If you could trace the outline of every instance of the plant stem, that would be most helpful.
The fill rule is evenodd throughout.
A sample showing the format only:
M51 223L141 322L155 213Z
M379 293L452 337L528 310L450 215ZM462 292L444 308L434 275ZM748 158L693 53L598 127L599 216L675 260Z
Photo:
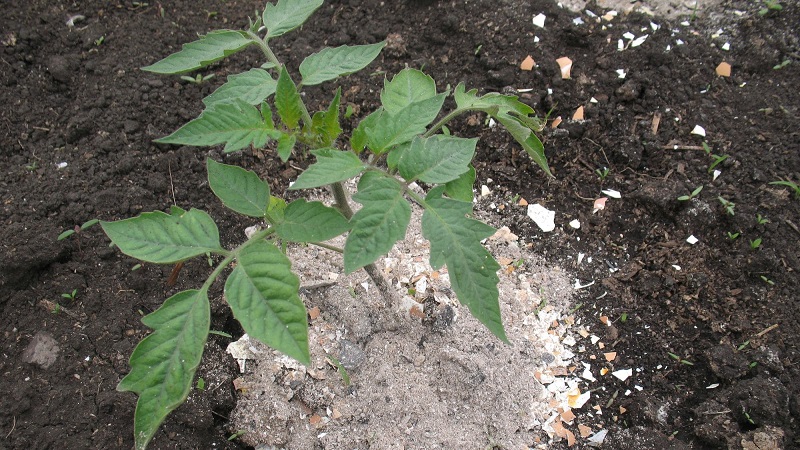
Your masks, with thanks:
M442 119L441 119L434 124L422 137L427 138L432 136L447 123L456 117L468 111L467 109L456 109L445 115Z
M267 228L256 233L249 239L233 250L223 254L226 256L214 269L200 289L206 292L226 267L234 261L242 249L254 242L265 238L275 231L271 228Z

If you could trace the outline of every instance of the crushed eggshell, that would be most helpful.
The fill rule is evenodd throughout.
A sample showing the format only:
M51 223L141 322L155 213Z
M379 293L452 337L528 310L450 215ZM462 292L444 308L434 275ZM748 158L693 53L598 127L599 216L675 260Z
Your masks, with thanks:
M561 116L557 116L553 121L550 127L554 129L557 128L558 126L562 121L562 120Z
M599 198L594 201L593 212L594 213L604 209L607 199L607 197L603 197Z
M573 413L571 409L567 409L567 410L561 413L560 415L562 420L567 423L571 423L576 417L574 413Z
M600 373L603 377L604 376L609 372L609 369L607 368L601 368Z
M527 211L527 216L531 218L544 232L549 232L555 229L554 219L555 217L555 211L552 211L538 204L529 205Z
M518 240L518 236L511 232L507 226L503 226L496 231L494 235L493 235L488 239L492 240L496 240L505 241L509 242Z
M569 430L565 430L567 442L568 446L570 447L574 446L576 442L576 438L574 433L573 432Z
M544 29L546 17L544 14L541 13L534 17L533 17L532 21L533 25L537 26Z
M481 196L484 197L485 197L491 194L491 191L488 186L484 185L482 185L481 188Z
M689 244L693 245L700 241L699 240L699 239L692 235L690 235L686 240Z
M308 314L310 318L312 321L317 319L320 315L320 311L319 307L313 307L308 310Z
M721 174L722 172L719 170L714 170L713 173L712 181L717 179Z
M584 108L583 106L579 106L573 115L572 119L576 121L580 121L584 120Z
M577 219L575 219L569 222L569 226L575 229L579 229L581 225L579 220Z
M601 192L609 197L617 199L621 199L621 194L619 191L611 189L606 189L601 191Z
M587 439L589 441L588 445L592 447L600 447L603 443L608 431L604 429L599 431Z
M579 409L586 404L590 398L592 392L588 391L582 394L579 388L573 388L567 392L567 403L570 408L575 409Z
M731 73L731 65L728 63L723 61L717 66L715 70L717 75L719 76L726 77L730 77Z
M618 74L618 78L623 79L626 77L627 73L625 70L626 69L617 69L616 72Z
M633 373L632 369L623 369L612 372L613 377L614 376L622 381L624 381L631 377Z
M604 352L604 356L606 360L606 361L611 362L616 358L617 354L616 352L606 352L605 354Z
M610 326L610 322L608 316L602 315L604 316L600 316L599 319L601 322L602 323L608 326Z
M693 134L704 137L706 136L706 132L704 128L703 127L699 125L695 125L695 126L691 132L691 134Z
M520 198L518 204L520 206L527 206L528 204L527 200L523 198Z
M581 424L577 426L580 433L581 437L585 438L589 436L591 433L591 428L587 426Z
M573 62L570 58L565 56L557 59L556 61L560 67L562 79L571 79L571 70Z
M521 62L520 67L520 69L524 71L530 71L535 66L535 62L531 55L529 55Z

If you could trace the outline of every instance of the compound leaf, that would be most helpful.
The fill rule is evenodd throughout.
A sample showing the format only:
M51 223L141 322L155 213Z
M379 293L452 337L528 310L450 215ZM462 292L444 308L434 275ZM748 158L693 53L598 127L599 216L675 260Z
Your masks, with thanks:
M308 343L308 328L305 307L298 295L299 279L291 271L291 262L274 244L261 240L252 243L241 250L237 258L238 264L226 281L224 293L234 315L248 334L265 344L305 364L311 364Z
M139 216L114 222L101 222L102 228L112 241L125 254L142 261L161 264L171 264L210 252L215 253L225 252L219 242L219 233L215 223L208 214L201 210L195 209L184 211L177 208L170 215L160 211L144 213Z
M323 0L278 0L277 4L268 3L265 8L262 15L263 22L267 29L267 38L279 36L296 28L303 24L314 11L322 5Z
M244 32L228 30L219 30L208 33L200 39L184 45L181 50L149 66L143 67L142 70L161 74L179 74L196 70L211 64L241 50L254 43Z
M276 89L277 83L266 70L255 68L246 72L229 76L226 83L219 87L214 92L203 99L203 102L207 107L217 103L233 101L237 99L252 105L257 105L274 93Z
M423 236L431 242L430 263L435 270L446 263L452 287L460 301L468 307L472 314L502 341L508 342L502 323L499 305L498 277L496 273L500 266L486 249L481 245L480 241L492 235L495 231L492 227L468 216L472 211L471 203L440 197L442 189L433 189L426 199L422 222Z
M384 108L393 115L411 104L417 102L436 96L436 88L435 81L431 77L416 69L404 69L394 76L391 81L384 81L384 88L381 94L381 102Z
M296 138L294 134L281 134L278 140L277 153L281 160L285 162L289 159L296 143Z
M384 110L364 128L368 147L376 154L384 153L396 145L410 141L414 136L424 133L427 127L437 116L443 104L446 94L442 93L433 97L410 104L394 114Z
M160 308L143 318L142 322L155 331L139 342L130 358L131 371L118 383L117 390L135 392L138 396L134 419L135 446L137 450L144 450L167 415L185 401L190 391L196 370L199 365L210 326L210 307L206 291L189 290L178 293L166 300Z
M285 66L283 66L278 79L275 96L275 107L279 116L283 122L288 128L292 129L297 127L302 114L300 95Z
M478 139L468 139L451 136L436 135L429 138L415 137L412 141L410 147L402 153L397 166L402 177L407 181L420 180L427 183L445 183L455 180L462 174L468 171L470 163L475 153Z
M230 209L246 216L261 218L265 216L270 200L270 192L269 185L263 181L253 172L237 166L222 164L208 158L207 163L208 179L210 187L216 196Z
M316 157L317 161L300 174L297 180L289 189L293 190L318 187L346 180L354 177L361 173L365 168L364 164L355 153L330 148L316 150L311 152Z
M368 172L359 180L357 193L352 199L362 204L362 208L355 213L351 220L352 228L347 238L344 250L344 258L345 272L350 273L364 266L373 262L386 253L394 246L395 242L404 238L410 219L411 209L409 204L403 195L403 188L397 180L376 172Z
M379 54L382 48L386 45L385 41L374 44L350 46L345 45L334 48L327 47L320 51L309 56L301 62L299 69L303 85L314 85L359 71L371 63Z
M476 170L470 163L468 171L464 173L456 179L445 184L445 193L451 198L465 202L472 203L473 199L473 193L472 189L476 178Z
M269 139L275 139L280 135L262 115L256 107L239 99L228 102L216 103L209 107L198 117L183 126L170 135L155 141L161 143L197 146L210 146L225 143L224 152L232 152L243 148L249 145L259 148L264 146Z
M282 239L294 242L323 242L350 230L350 225L347 219L336 209L326 206L320 202L308 202L302 198L289 204L284 211L283 221L275 225L275 233Z
M499 122L503 125L528 154L547 175L553 176L548 165L544 151L544 147L540 140L530 128L524 124L520 122L518 118L512 116L504 113L500 113L495 116Z
M332 101L327 110L316 112L312 118L312 128L313 134L317 136L318 147L327 147L332 145L336 140L342 131L339 120L339 109L341 97L341 88L338 88Z

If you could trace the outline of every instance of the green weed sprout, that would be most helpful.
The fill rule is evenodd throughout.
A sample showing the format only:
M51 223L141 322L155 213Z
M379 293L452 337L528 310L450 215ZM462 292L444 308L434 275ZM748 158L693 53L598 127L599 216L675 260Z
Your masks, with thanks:
M501 267L481 243L496 230L472 217L472 187L477 175L472 164L478 140L442 132L451 120L464 114L484 113L503 126L547 175L551 175L541 142L535 134L543 129L543 121L536 117L533 110L514 96L491 93L480 96L462 84L438 93L434 79L419 70L407 69L384 81L379 108L362 119L349 136L343 136L340 121L341 88L337 89L327 108L310 113L301 94L303 87L322 84L366 68L380 53L386 42L324 48L301 61L298 82L270 48L272 40L301 26L321 4L323 0L277 0L243 30L216 30L142 70L159 74L180 75L198 70L250 47L260 50L267 63L227 78L227 82L203 100L205 108L200 115L157 143L196 146L224 145L224 153L270 146L284 162L298 151L311 153L315 160L288 189L301 190L331 186L336 207L302 198L289 203L271 194L269 183L250 171L207 158L208 186L226 207L245 216L260 219L265 227L234 248L222 247L216 222L204 210L174 206L167 212L146 212L137 217L100 224L120 252L142 261L157 264L174 264L211 254L221 259L201 287L176 293L141 321L154 331L139 343L130 358L131 370L118 385L118 390L139 394L134 420L135 449L144 450L167 415L187 399L209 333L210 319L209 288L225 273L224 297L246 334L305 364L310 364L307 312L299 296L299 282L284 251L288 242L332 247L322 242L347 233L343 254L345 273L364 268L390 303L395 295L373 263L404 237L411 218L411 201L424 210L421 222L422 235L430 241L430 263L436 270L446 265L456 297L499 339L508 343L500 314L497 270ZM362 207L354 214L343 181L358 178L355 200ZM419 181L429 188L421 195L409 187ZM454 109L441 113L446 97L451 97Z
M697 196L703 189L703 185L701 185L695 189L688 195L679 196L676 200L683 201L688 201Z
M795 197L796 198L800 199L800 185L799 187L796 183L786 180L781 180L779 181L775 181L768 183L771 185L776 185L785 186L790 188L794 191Z

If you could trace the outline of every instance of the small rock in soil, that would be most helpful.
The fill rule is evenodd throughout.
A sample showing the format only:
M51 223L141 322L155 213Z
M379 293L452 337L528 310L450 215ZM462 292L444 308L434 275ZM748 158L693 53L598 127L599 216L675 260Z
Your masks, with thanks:
M694 432L698 437L711 446L723 448L727 445L728 438L732 436L738 436L739 426L732 417L730 409L721 402L714 399L709 399L693 410L696 418Z
M33 338L24 351L22 357L25 362L37 365L46 370L53 365L57 359L60 349L56 340L49 334L45 332L38 332Z
M364 351L357 345L347 340L341 340L340 345L340 350L339 361L346 370L353 370L362 365L366 358Z
M779 449L787 448L785 442L786 433L780 428L767 426L762 429L750 431L744 438L738 440L741 447L735 446L736 442L731 442L728 449L756 450Z
M733 386L729 403L729 407L742 426L784 425L790 418L789 411L789 394L785 386L776 378L755 378L742 381Z

